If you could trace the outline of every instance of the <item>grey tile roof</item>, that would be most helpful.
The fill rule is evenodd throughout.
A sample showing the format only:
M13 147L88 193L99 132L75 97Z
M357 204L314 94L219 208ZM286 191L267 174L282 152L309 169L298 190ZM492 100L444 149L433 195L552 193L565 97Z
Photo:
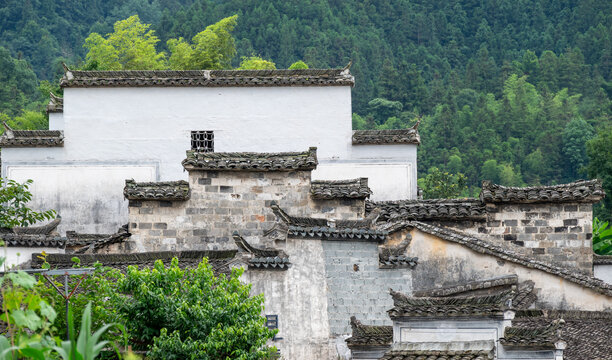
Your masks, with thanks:
M310 192L313 199L364 199L369 197L372 193L371 189L368 186L368 178L356 178L358 179L342 180L312 180Z
M380 360L483 360L494 359L490 351L470 350L462 350L464 351L456 350L389 350Z
M67 239L58 235L52 235L40 234L36 235L20 234L9 233L7 234L0 234L0 239L9 247L40 247L63 248L65 247Z
M529 187L509 187L493 184L488 181L483 181L480 198L483 202L492 203L525 203L548 202L579 202L594 203L600 201L605 195L600 180L582 180L571 183L551 186Z
M308 239L337 240L346 240L351 239L356 240L381 241L385 239L387 234L386 231L374 229L370 220L331 220L319 218L296 217L289 215L279 207L276 203L272 203L271 208L279 220L281 220L289 236Z
M141 268L146 267L152 267L156 260L161 260L166 265L170 263L173 257L178 257L180 268L191 267L195 267L206 257L216 274L222 273L229 274L231 265L233 264L236 250L210 251L197 251L176 251L154 252L119 254L48 254L46 258L52 268L71 268L74 263L70 260L74 257L79 257L81 266L90 266L99 261L103 265L125 271L129 265L137 265ZM42 266L42 260L37 257L41 254L32 254L32 267L35 268Z
M518 276L514 274L499 277L469 282L463 284L445 287L424 290L414 291L413 295L417 297L443 297L456 295L458 294L496 287L514 285L518 285Z
M46 107L47 113L50 113L63 112L63 98L58 96L57 96L51 92L50 94L50 98L49 102Z
M420 144L420 137L418 131L419 121L411 128L407 129L385 130L353 130L352 141L353 145L374 144Z
M394 307L387 312L392 320L409 317L441 317L482 316L503 316L504 311L511 307L511 300L514 295L512 291L505 291L498 294L466 297L409 297L403 294L391 290L391 295L394 302Z
M413 268L417 265L418 259L417 257L411 257L404 254L412 239L410 234L406 234L403 240L399 244L391 246L389 245L381 245L378 247L379 263L379 268Z
M594 254L593 257L593 264L596 265L612 265L612 255L602 255Z
M65 247L74 248L82 247L75 252L77 253L95 253L99 250L113 244L122 242L131 236L127 229L128 229L127 224L120 228L115 234L89 234L77 233L73 231L67 231L66 234L68 240Z
M123 193L125 198L131 200L154 200L177 201L182 201L190 199L190 190L189 183L183 180L177 181L153 182L136 182L133 180L126 180L126 182Z
M537 269L563 278L577 284L608 296L612 296L612 285L603 281L576 271L572 269L558 267L547 263L526 257L523 255L510 249L455 231L416 221L401 221L394 223L389 223L385 229L391 229L390 232L399 230L408 227L412 227L424 232L438 237L442 239L460 244L480 253L486 254L530 268Z
M360 322L355 316L351 316L351 320L352 336L345 340L349 348L352 348L356 346L391 346L393 339L393 326L383 326L365 325Z
M303 152L294 152L276 153L230 152L224 153L187 151L187 158L181 162L183 167L188 170L212 170L235 171L277 171L314 170L318 164L316 152L316 147L312 147L308 150Z
M366 202L366 212L370 212L375 208L380 208L381 212L378 221L387 221L399 218L415 220L483 220L486 218L486 212L485 205L479 199L433 199L429 200L402 200L396 201Z
M564 321L560 319L550 323L546 326L528 327L517 327L513 326L504 328L504 336L500 339L500 343L506 347L525 347L543 349L554 349L557 341L562 340L561 333L561 328Z
M0 137L0 147L6 148L21 147L62 147L64 143L64 138L63 131L59 130L12 130L5 122L4 125L6 130Z
M44 225L38 226L19 227L15 227L11 229L13 233L23 235L51 235L52 233L56 233L55 231L57 227L60 223L62 218L58 215L57 217L50 222Z
M347 67L346 69L314 69L292 70L191 70L187 71L153 70L96 71L85 71L67 70L60 82L61 87L273 87L304 86L354 86L354 78Z
M563 319L564 323L559 326L560 334L561 339L567 342L567 348L563 351L564 359L569 360L612 360L612 343L609 336L612 332L612 311L570 311L548 310L528 310L517 312L515 318L512 322L512 328L523 328L527 329L544 328L550 325L553 320Z
M248 265L249 269L272 270L286 270L290 267L289 256L283 251L279 249L269 248L262 248L251 245L241 236L237 232L233 232L233 238L235 243L238 247L239 251L249 255Z

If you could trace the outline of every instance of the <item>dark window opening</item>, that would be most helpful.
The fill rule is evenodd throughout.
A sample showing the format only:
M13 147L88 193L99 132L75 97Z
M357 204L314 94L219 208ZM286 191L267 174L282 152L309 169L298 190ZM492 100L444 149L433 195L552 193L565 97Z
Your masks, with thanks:
M278 329L278 315L266 315L266 327L271 330L276 329ZM284 338L278 337L275 335L273 339L274 340L281 340Z
M196 151L203 152L214 152L214 135L213 131L191 131L191 149Z

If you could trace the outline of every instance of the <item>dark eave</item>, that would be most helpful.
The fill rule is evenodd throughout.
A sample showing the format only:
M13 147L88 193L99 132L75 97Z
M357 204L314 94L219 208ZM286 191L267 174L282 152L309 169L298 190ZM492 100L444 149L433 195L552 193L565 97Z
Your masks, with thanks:
M239 152L207 152L187 151L187 158L181 162L183 167L187 170L242 171L307 171L314 170L318 164L316 152L317 147L311 147L308 151L300 152L268 153Z
M321 200L336 199L367 199L372 193L371 189L368 186L368 178L356 178L358 179L342 180L312 180L310 192L313 199Z
M34 147L63 147L64 143L64 138L63 131L59 130L11 130L5 123L6 130L0 137L0 148Z
M412 129L392 130L354 130L352 137L352 145L382 145L405 144L411 144L420 145L420 137L417 128L410 128Z
M600 180L582 180L571 183L551 186L529 187L510 187L494 184L488 181L483 181L480 199L486 203L545 203L574 202L595 203L601 200L605 195Z
M129 200L152 200L175 201L182 201L190 199L190 190L189 183L183 180L179 181L151 182L136 182L133 180L126 180L126 184L124 188L124 197Z
M392 221L399 218L403 219L418 220L484 220L486 217L486 211L485 204L478 199L433 199L429 200L405 200L376 202L366 201L366 212L370 212L376 208L381 209L378 221Z
M85 71L67 70L60 82L61 87L271 87L312 86L354 86L354 78L350 73L349 68L343 69L312 69L290 70L188 70L184 71L162 70L134 70L112 71Z

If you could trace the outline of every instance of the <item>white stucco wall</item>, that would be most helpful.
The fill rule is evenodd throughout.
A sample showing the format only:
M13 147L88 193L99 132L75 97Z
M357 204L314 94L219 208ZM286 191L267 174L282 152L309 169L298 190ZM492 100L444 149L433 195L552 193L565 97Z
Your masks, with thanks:
M595 277L604 281L610 284L612 284L612 265L606 265L608 264L604 265L594 265L594 277Z
M3 252L0 254L6 258L2 271L9 270L19 265L32 259L32 254L45 252L49 254L52 253L64 253L64 249L59 248L41 247L4 247Z

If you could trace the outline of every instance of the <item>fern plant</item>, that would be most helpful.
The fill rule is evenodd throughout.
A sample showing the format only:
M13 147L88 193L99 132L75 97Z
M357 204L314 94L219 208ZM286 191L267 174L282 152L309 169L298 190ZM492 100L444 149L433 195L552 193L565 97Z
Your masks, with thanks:
M596 254L603 255L612 255L612 228L608 227L609 223L606 221L601 221L596 217L593 222L593 249Z

